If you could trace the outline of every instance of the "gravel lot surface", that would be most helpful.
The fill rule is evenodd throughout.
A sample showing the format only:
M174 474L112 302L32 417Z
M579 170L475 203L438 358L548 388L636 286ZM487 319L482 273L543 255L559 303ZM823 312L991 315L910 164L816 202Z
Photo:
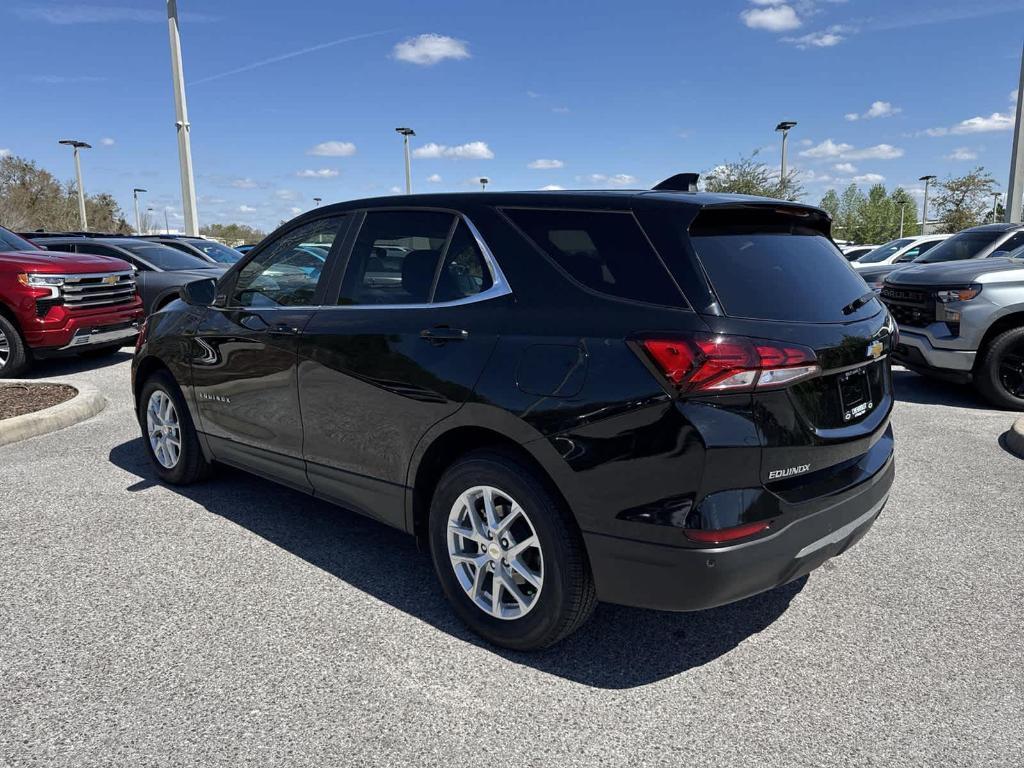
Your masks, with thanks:
M434 580L428 557L398 532L239 472L221 471L214 481L182 491L154 483L131 412L127 353L106 361L66 361L37 366L35 376L93 383L111 400L107 410L85 423L0 450L0 766L170 765L463 766L486 764L534 766L1021 766L1024 757L1024 463L999 444L1014 415L990 410L967 390L897 372L897 481L889 506L861 544L800 582L736 605L697 614L663 614L603 605L580 634L544 654L515 654L484 646L453 619Z

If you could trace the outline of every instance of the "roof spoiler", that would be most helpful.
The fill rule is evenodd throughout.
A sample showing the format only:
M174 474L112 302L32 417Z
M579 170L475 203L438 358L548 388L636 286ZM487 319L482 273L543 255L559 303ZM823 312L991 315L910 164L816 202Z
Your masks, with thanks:
M697 184L699 177L699 173L679 173L655 185L652 189L655 191L668 191L697 192Z

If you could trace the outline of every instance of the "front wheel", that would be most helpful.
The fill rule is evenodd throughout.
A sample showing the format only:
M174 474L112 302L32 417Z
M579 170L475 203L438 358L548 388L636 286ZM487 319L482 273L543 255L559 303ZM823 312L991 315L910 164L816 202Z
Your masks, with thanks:
M1024 327L1008 330L995 337L986 347L976 370L975 379L978 390L988 401L999 407L1020 411L1024 409Z
M29 355L21 336L16 326L2 314L0 314L0 378L8 378L16 376L26 370L29 366Z
M150 376L143 384L138 403L138 417L149 458L160 478L165 482L176 485L187 485L202 479L209 473L210 466L202 453L197 434L179 387L167 372L159 371Z
M553 645L579 628L591 615L597 600L580 533L565 506L547 487L537 473L516 457L495 451L482 451L470 454L455 463L443 475L432 500L429 523L429 540L435 570L445 593L457 614L472 630L497 645L517 650L537 650Z

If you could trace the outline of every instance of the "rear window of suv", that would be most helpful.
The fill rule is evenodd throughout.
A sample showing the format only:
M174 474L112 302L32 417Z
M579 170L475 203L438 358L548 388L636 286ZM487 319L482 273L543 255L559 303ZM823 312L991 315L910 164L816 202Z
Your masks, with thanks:
M631 213L625 212L524 209L503 209L504 213L546 254L571 277L591 290L619 298L674 307L686 306L685 300Z
M692 244L727 315L753 319L798 322L846 322L871 316L880 310L877 301L871 299L855 309L852 305L869 292L866 284L849 265L833 243L818 230L803 224L794 216L761 212L751 213L726 209L705 212L696 219L689 232Z

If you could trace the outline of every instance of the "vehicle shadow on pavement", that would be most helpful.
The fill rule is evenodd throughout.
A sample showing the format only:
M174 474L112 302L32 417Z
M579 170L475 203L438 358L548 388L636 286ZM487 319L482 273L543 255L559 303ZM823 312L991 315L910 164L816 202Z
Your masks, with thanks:
M86 356L73 356L46 358L34 361L33 366L21 377L27 379L56 378L61 376L91 371L119 364L132 359L133 355L132 348L122 348L118 352L96 357Z
M994 406L987 404L971 386L932 379L904 369L894 369L892 374L896 401L928 405L936 405L983 410L993 410Z
M767 593L728 606L695 613L667 613L600 604L592 620L573 636L551 649L536 653L513 652L490 645L465 628L455 617L436 582L430 555L419 551L412 537L365 517L251 475L221 466L211 481L193 486L166 488L247 529L271 543L384 602L466 642L488 650L508 660L585 685L613 689L625 689L649 684L711 662L775 622L806 583L807 576ZM115 447L110 454L111 463L140 478L127 489L134 492L159 484L138 438ZM382 568L381 563L403 562L402 569Z

